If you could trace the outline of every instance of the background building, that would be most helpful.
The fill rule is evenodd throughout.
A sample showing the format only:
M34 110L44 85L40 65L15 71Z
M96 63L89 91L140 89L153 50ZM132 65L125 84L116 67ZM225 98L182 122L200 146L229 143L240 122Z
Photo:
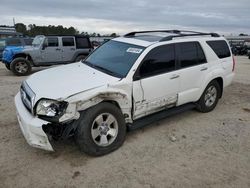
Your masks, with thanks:
M14 27L6 26L0 26L0 38L13 37L18 36L22 36L22 33L16 32L16 29Z

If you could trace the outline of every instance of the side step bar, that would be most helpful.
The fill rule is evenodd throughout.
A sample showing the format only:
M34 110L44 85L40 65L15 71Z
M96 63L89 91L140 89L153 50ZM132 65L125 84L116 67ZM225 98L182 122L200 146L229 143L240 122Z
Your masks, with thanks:
M163 119L167 117L172 116L176 114L181 113L194 108L196 105L193 103L187 103L189 104L180 105L182 106L175 107L161 111L145 117L139 118L141 119L135 120L132 124L128 124L128 131L132 131L146 126Z

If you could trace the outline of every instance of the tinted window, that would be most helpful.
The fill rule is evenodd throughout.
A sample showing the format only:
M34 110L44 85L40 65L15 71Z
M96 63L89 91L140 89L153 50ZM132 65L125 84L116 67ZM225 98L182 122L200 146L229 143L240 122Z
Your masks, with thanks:
M56 37L51 37L47 38L48 43L48 47L57 47L58 45L58 38Z
M79 48L89 48L89 40L86 38L76 38L76 47Z
M197 51L197 63L200 64L208 62L206 60L206 59L205 55L199 43L196 43Z
M63 37L62 40L63 46L75 46L74 42L74 38L70 37Z
M231 56L229 48L226 42L227 41L221 40L217 41L207 41L207 43L213 50L219 58L224 58L229 57Z
M177 44L179 51L179 57L180 67L183 68L197 65L206 62L206 59L203 51L199 43L197 42L187 42L185 43L181 43Z
M26 45L32 45L32 41L34 40L31 39L24 39L25 46Z
M21 46L22 44L20 39L16 38L9 38L9 40L8 38L6 42L7 44L5 45L10 46Z
M156 75L162 73L169 72L175 70L175 56L174 45L165 45L167 46L163 46L157 47L150 51L146 56L140 68L140 76L142 77Z

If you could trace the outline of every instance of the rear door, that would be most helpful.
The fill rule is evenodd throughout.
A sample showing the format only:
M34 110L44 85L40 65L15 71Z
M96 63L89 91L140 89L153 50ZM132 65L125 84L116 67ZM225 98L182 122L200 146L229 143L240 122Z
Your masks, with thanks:
M179 74L177 69L176 71L175 44L170 44L168 45L160 46L153 49L148 53L144 59L136 72L134 76L133 88L134 114L134 119L147 115L168 107L175 106L178 98L179 82Z
M72 37L64 36L66 37L62 37L62 59L64 62L68 62L72 61L73 58L76 51L75 38L76 37Z
M182 43L177 43L176 45L178 62L178 66L180 78L180 86L178 104L179 105L198 100L200 93L200 89L202 88L205 78L206 75L209 70L209 67L202 48L199 42L184 42Z

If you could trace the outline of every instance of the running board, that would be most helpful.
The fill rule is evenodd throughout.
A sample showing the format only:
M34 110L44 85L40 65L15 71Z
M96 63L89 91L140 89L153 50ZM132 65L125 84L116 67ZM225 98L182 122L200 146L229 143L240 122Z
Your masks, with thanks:
M134 121L132 124L128 124L128 130L130 131L138 129L146 126L156 122L165 118L171 116L181 113L194 108L196 105L193 103L189 103L177 107L173 107L169 109L163 110L159 112L146 116Z

